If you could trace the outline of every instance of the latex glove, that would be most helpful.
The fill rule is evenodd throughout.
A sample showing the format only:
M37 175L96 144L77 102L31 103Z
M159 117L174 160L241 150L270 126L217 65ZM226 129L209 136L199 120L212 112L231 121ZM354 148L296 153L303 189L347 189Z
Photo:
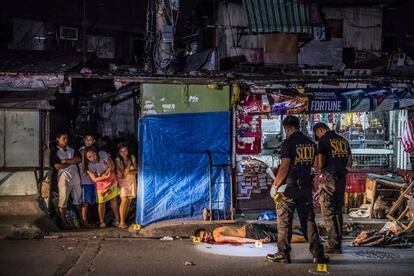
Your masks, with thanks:
M274 185L273 184L270 190L270 195L273 199L276 195L277 193L277 187Z

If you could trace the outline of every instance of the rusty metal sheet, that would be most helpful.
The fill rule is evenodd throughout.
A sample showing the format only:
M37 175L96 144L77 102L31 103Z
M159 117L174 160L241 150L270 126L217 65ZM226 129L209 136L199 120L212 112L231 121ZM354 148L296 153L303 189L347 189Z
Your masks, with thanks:
M5 160L4 159L5 155L4 150L5 150L4 145L4 124L5 114L4 110L0 110L0 168L3 167L4 167Z
M8 110L5 110L5 127L4 125L5 132L5 167L39 167L39 126L40 124L39 111Z

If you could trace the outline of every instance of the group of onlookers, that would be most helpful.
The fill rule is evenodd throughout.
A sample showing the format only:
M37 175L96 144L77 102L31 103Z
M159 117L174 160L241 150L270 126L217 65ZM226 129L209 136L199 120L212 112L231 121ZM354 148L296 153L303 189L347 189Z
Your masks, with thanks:
M70 195L72 199L72 203L75 207L80 218L82 227L94 227L95 225L88 220L90 209L97 203L97 208L100 228L106 228L105 217L106 202L109 202L114 217L113 225L123 229L128 227L126 219L132 199L137 196L137 162L135 156L130 153L125 143L118 143L115 161L106 150L95 148L95 137L91 134L83 135L83 146L76 150L68 145L68 136L66 132L61 132L56 135L57 145L53 150L51 157L51 165L57 174L58 200L58 211L62 228L70 228L67 219L66 212ZM118 199L119 195L121 199L118 205Z

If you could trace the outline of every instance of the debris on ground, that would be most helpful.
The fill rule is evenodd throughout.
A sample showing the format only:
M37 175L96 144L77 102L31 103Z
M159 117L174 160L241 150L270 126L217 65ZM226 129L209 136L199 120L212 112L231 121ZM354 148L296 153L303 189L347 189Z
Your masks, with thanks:
M257 218L257 220L262 221L272 221L276 220L276 212L274 211L266 211L268 212L264 212L260 214Z
M358 208L354 208L349 210L349 216L353 218L368 218L371 216L370 205L368 204L363 204Z
M409 237L410 231L405 231L395 222L387 222L380 231L363 231L356 237L352 243L353 246L363 246L384 247L388 247L409 248L413 246L409 241Z
M170 236L164 236L164 237L159 240L167 241L171 241L175 239L174 238Z
M186 266L194 266L195 264L193 262L187 261L183 264Z
M42 237L45 239L57 239L61 238L57 235L47 235Z

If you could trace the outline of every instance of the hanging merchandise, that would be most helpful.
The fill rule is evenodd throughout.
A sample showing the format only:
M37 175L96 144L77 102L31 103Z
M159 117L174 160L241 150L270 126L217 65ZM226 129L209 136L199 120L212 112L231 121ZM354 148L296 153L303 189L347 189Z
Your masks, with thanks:
M303 113L308 110L308 98L296 88L287 88L283 89L266 89L271 107L271 113L274 115L281 115Z
M262 144L261 139L262 135L261 126L261 117L258 115L243 115L243 113L238 113L236 133L236 153L241 154L260 154Z
M334 126L335 130L340 130L342 125L341 124L341 119L342 115L341 117L342 114L338 113L334 113Z
M248 94L241 98L239 102L237 109L238 113L244 115L244 116L251 113L257 113L262 111L262 95Z
M363 130L365 130L369 128L370 126L368 118L367 113L360 113L359 120L360 118L361 125Z
M262 138L261 123L261 117L256 114L262 111L262 95L248 94L242 99L237 107L236 135L236 153L241 154L260 154L262 145L261 136Z

